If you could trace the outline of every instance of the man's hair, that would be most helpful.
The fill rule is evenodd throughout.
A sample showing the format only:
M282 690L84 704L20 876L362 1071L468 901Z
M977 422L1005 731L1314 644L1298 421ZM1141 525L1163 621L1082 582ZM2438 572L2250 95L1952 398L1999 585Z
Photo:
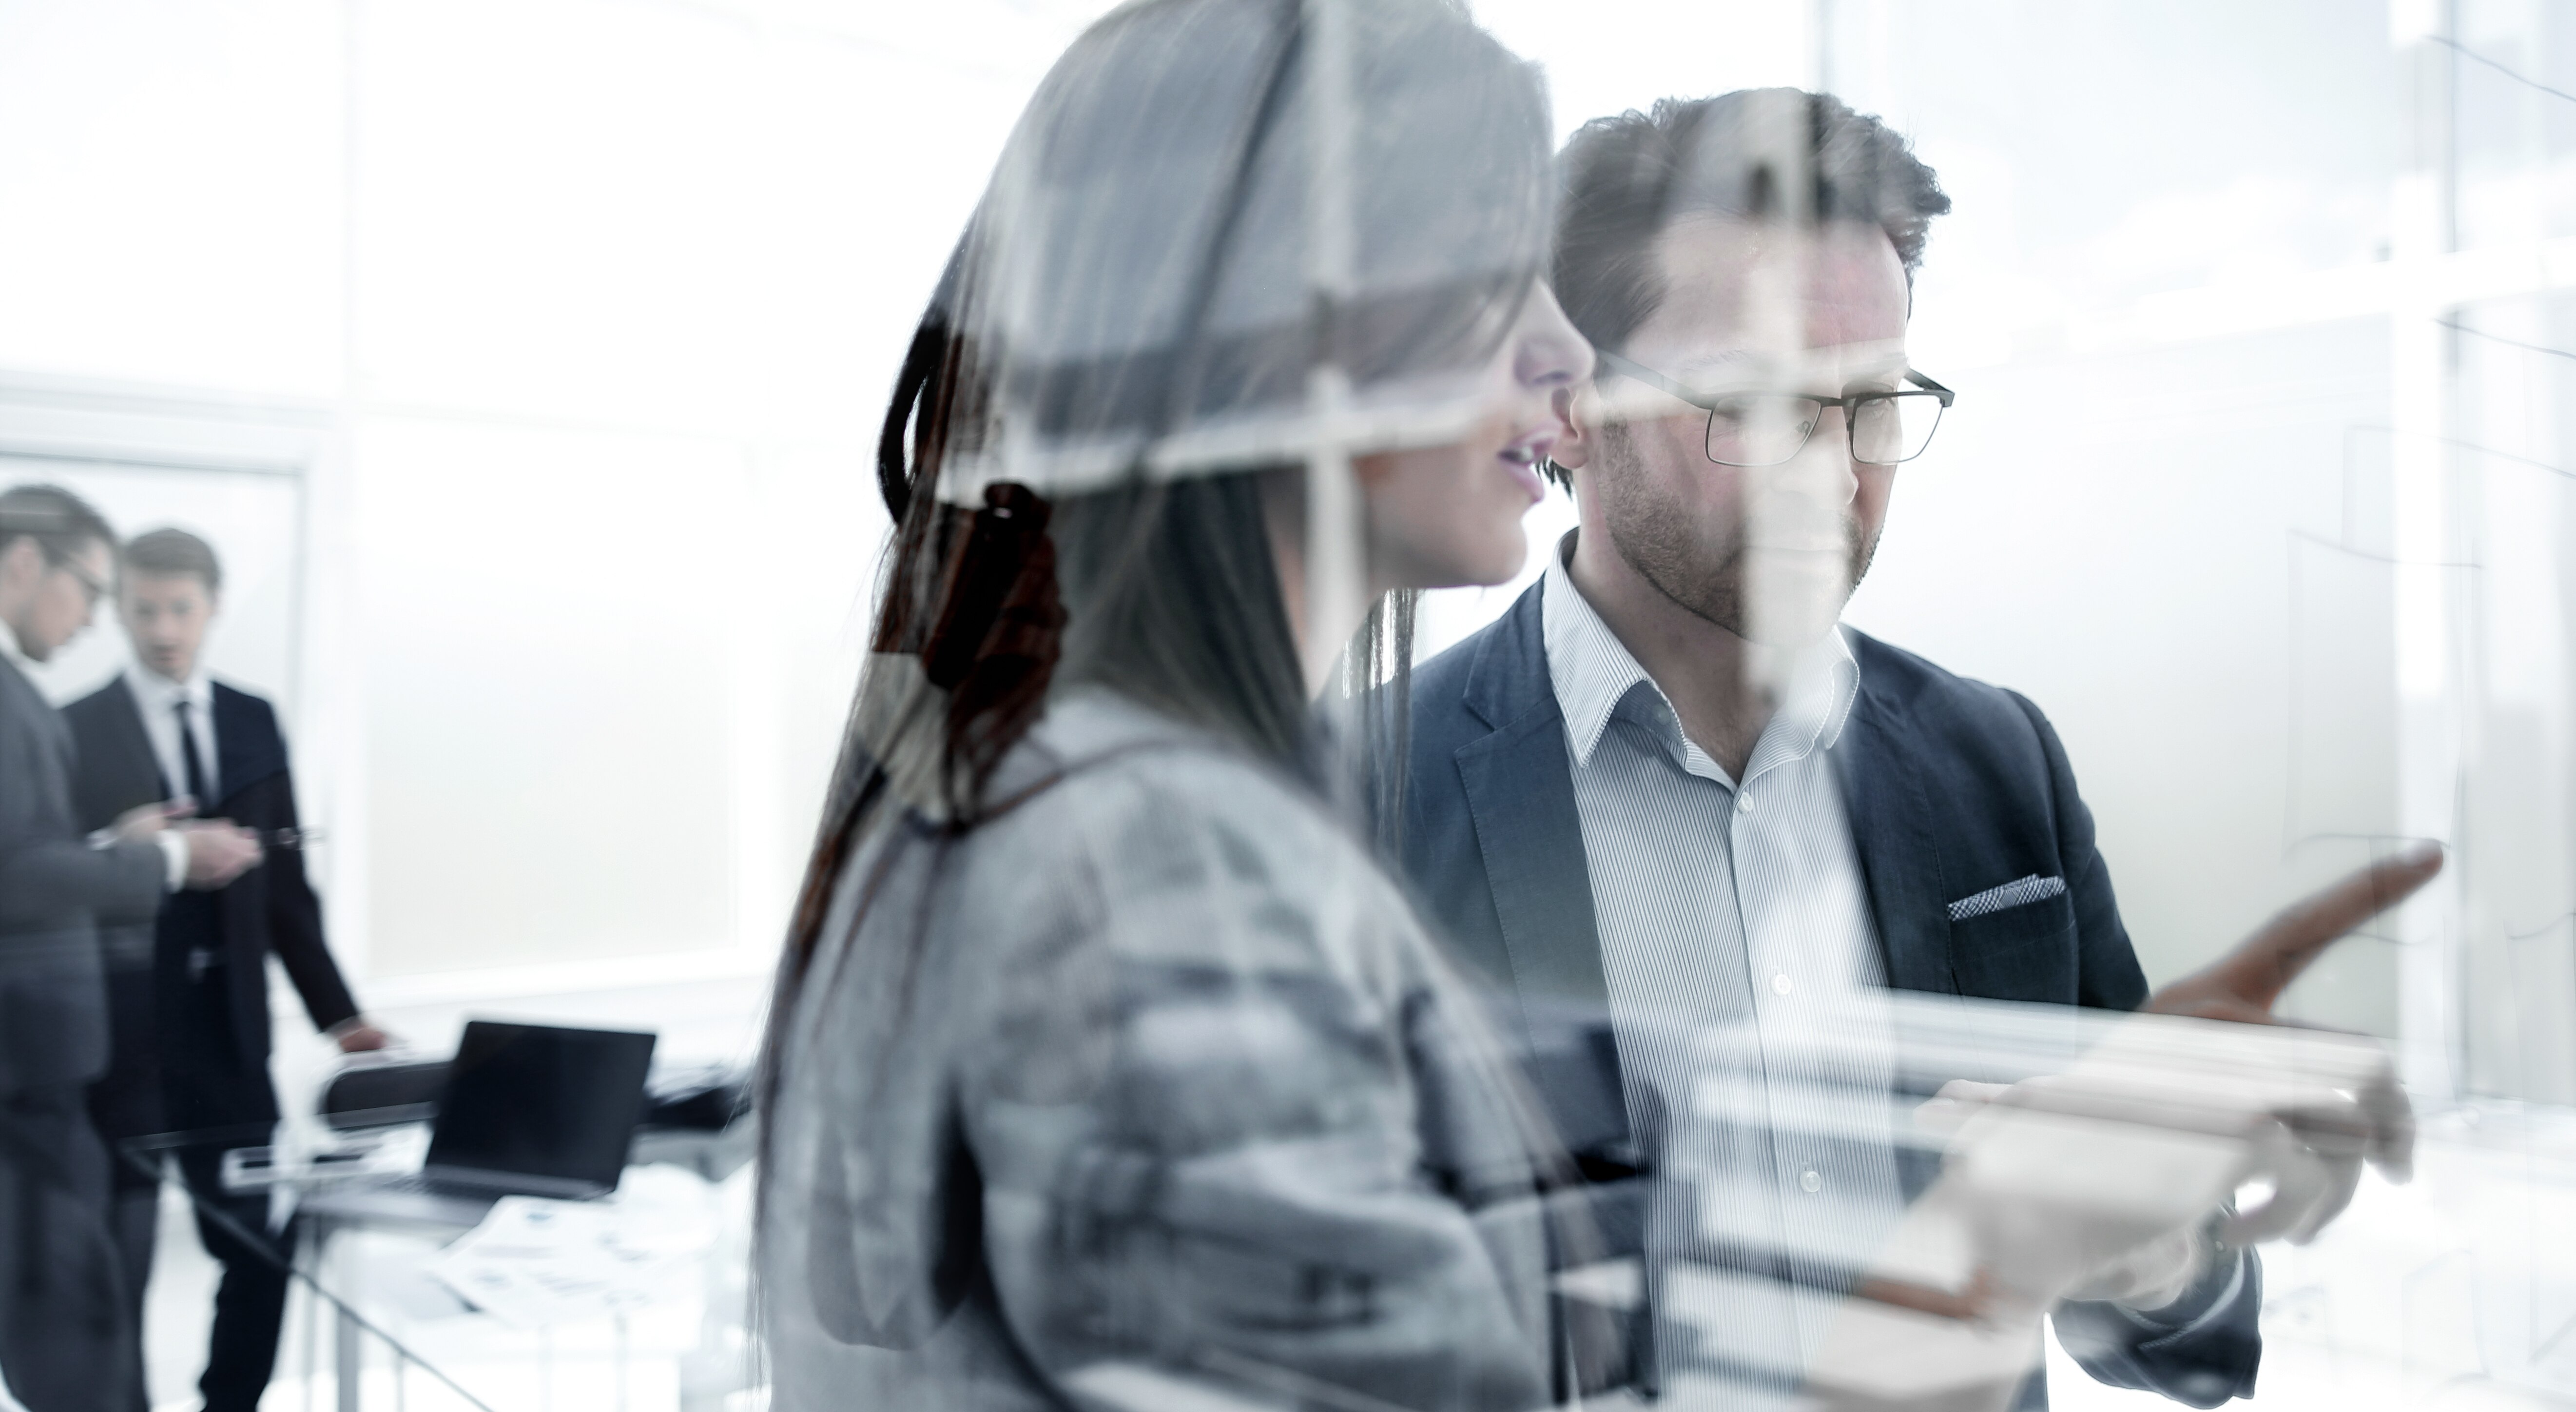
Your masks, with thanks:
M1862 115L1830 95L1778 88L1739 91L1704 100L1659 99L1650 110L1597 119L1580 128L1558 157L1560 195L1552 272L1555 291L1573 324L1597 348L1618 352L1663 298L1652 251L1659 233L1677 220L1696 215L1876 224L1891 240L1910 282L1922 256L1930 219L1952 208L1930 168L1913 155L1904 139L1875 117Z
M114 552L118 540L105 518L84 500L66 489L46 484L22 484L0 492L0 551L22 537L34 538L49 565L63 564L78 554L84 544L97 542Z
M158 576L196 575L210 596L220 592L222 577L219 561L212 547L199 536L177 528L161 528L136 536L123 550L123 564L128 574Z

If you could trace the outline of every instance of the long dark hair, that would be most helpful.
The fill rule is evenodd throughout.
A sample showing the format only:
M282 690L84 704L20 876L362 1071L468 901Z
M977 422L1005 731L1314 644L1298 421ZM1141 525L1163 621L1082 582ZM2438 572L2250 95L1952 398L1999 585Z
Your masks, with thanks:
M1058 686L1099 683L1271 761L1293 761L1314 724L1272 554L1263 482L1302 474L1293 460L1245 456L1218 473L1168 474L1153 458L1189 432L1304 403L1308 368L1330 359L1362 386L1418 366L1481 361L1543 266L1550 190L1546 107L1533 73L1439 0L1349 5L1355 52L1352 220L1365 297L1320 310L1306 290L1290 201L1302 199L1309 30L1300 0L1152 0L1120 9L1085 33L1040 86L910 342L879 435L876 479L897 531L882 582L872 670L914 661L929 686L909 727L935 732L933 779L949 831L970 831L992 806L984 786ZM862 687L789 936L783 1003L815 950L834 880L901 769ZM1355 717L1363 753L1389 754L1403 729L1413 602L1410 594L1377 604L1346 659L1342 692L1372 699ZM1014 418L1023 444L1118 447L1127 470L1064 493L987 480L978 506L941 495L960 465L983 464L1009 443ZM1137 307L1170 309L1130 330ZM1366 771L1383 790L1404 770Z
M877 483L896 528L881 580L871 664L854 706L780 967L759 1083L760 1102L774 1109L785 1045L841 876L877 823L901 812L946 848L1025 796L990 797L995 770L1043 714L1051 692L1094 683L1295 772L1317 731L1275 562L1265 503L1303 471L1296 459L1245 430L1304 407L1309 369L1330 361L1363 390L1416 368L1473 365L1488 355L1543 266L1548 195L1546 106L1533 73L1439 0L1356 0L1352 225L1361 279L1347 305L1321 309L1306 291L1288 200L1299 193L1307 33L1299 0L1151 0L1123 8L1086 31L1039 89L912 337L879 432ZM1377 605L1346 660L1344 688L1364 699L1362 745L1384 754L1401 742L1411 596ZM908 973L925 938L891 963ZM1071 472L1108 456L1110 475Z

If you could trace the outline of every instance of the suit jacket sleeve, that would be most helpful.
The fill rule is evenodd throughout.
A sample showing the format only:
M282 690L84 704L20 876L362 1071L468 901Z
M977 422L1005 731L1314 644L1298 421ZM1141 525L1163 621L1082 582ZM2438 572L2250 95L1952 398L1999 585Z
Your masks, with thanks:
M46 931L69 920L109 923L153 918L162 902L167 864L160 847L147 841L94 849L71 829L67 812L47 806L50 791L42 785L51 763L41 756L51 743L23 724L0 732L0 936Z
M356 1016L360 1011L326 944L318 899L309 883L301 849L270 848L261 871L267 873L267 904L271 948L297 989L316 1028L325 1031ZM280 797L278 814L285 828L299 827L291 770L274 781Z
M2233 1397L2250 1396L2260 1357L2261 1269L2251 1250L2227 1252L2196 1288L2168 1309L2145 1315L2111 1303L2067 1302L2052 1314L2061 1344L2098 1382L2154 1392L2195 1407L2215 1407ZM2064 746L2041 710L2017 692L2012 698L2030 721L2042 745L2056 817L2060 860L2077 919L2079 955L2078 1002L2089 1007L2134 1011L2149 992L2117 908L2107 867L2099 852L2091 813L2079 796Z

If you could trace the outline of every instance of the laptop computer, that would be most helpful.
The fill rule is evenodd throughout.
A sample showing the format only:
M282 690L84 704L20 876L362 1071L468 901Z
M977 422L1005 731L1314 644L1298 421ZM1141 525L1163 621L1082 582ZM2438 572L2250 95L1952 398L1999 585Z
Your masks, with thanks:
M316 1190L300 1205L311 1214L332 1218L473 1225L505 1194L589 1200L617 1189L641 1109L656 1035L471 1019L467 1025L437 1104L426 1160L420 1173L362 1178Z

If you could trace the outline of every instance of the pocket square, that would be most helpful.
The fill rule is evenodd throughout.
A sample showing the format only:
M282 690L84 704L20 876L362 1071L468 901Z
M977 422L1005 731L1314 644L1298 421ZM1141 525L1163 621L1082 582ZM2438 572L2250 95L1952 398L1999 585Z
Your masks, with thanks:
M2062 877L2031 875L1983 891L1948 904L1949 918L1956 922L2028 904L2063 894L2066 890Z

